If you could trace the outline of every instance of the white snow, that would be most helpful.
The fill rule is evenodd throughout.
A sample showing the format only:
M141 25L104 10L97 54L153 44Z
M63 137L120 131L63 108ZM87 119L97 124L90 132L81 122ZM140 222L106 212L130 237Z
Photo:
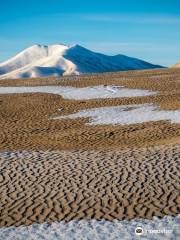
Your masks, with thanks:
M64 75L73 73L76 74L76 66L69 60L64 58L63 55L70 48L67 46L58 44L56 45L47 46L39 45L35 45L31 47L26 49L12 58L5 62L0 65L0 79L9 78L20 78L33 77L54 76L58 76L64 74Z
M156 106L152 104L140 104L136 105L126 105L107 107L94 108L81 111L80 111L76 113L65 116L61 116L53 118L54 119L69 119L86 118L90 118L90 121L86 124L89 125L101 125L113 124L113 125L117 124L121 125L134 124L153 121L168 120L169 120L173 123L180 123L180 110L161 110Z
M99 221L95 220L88 220L72 221L65 223L64 221L58 222L54 222L51 224L46 223L42 224L34 224L29 226L11 227L6 227L0 228L0 239L5 240L70 240L130 240L134 239L151 240L161 240L180 239L180 214L179 216L173 217L167 216L162 219L155 218L152 220L141 219L137 219L129 221L125 220L121 221L116 220L112 221L107 221L103 220ZM137 228L141 227L144 230L140 236L135 233Z
M134 69L145 69L156 68L161 67L138 59L128 57L123 55L109 56L93 52L89 50L78 45L67 46L62 44L57 44L53 45L46 46L42 45L34 45L26 49L15 56L4 62L0 64L0 79L15 78L22 78L41 77L50 76L73 75L77 75L81 73L97 73L104 72L125 70Z
M0 87L0 94L4 94L23 93L46 93L57 94L62 96L67 99L84 100L100 98L116 98L129 97L133 97L148 96L156 94L158 92L155 92L147 90L135 89L131 89L125 88L121 86L107 86L102 85L98 86L82 88L69 87L57 86L47 86L25 87Z

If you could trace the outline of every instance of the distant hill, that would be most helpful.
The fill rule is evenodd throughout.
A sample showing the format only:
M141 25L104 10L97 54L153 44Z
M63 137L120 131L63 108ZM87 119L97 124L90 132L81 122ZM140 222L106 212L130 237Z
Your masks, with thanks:
M171 67L175 68L180 68L180 62L177 63Z
M73 75L77 75L85 73L98 73L119 71L128 70L135 70L148 69L161 68L161 66L152 64L141 60L136 58L129 57L124 55L109 56L91 51L81 46L77 45L69 46L61 44L46 46L42 45L34 45L26 49L15 56L4 62L0 64L0 79L11 78L24 78L43 77L50 76Z

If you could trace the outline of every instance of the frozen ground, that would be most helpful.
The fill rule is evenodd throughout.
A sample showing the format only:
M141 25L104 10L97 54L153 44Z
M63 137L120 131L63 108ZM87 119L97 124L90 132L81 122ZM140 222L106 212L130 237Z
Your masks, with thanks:
M98 86L82 88L69 87L55 86L47 86L25 87L0 87L0 94L4 94L23 93L48 93L60 95L64 98L67 99L84 100L100 98L114 98L133 97L148 96L156 94L157 93L149 90L133 89L131 89L125 88L121 86L107 86L102 85Z
M134 124L153 121L168 120L169 120L173 123L180 123L180 110L162 110L158 109L158 107L151 104L139 104L137 105L124 105L120 106L106 107L94 108L81 111L78 112L70 115L57 117L53 118L55 119L67 119L86 118L90 117L90 121L86 124L91 125L95 125L120 124L118 125Z
M165 217L162 219L155 218L152 220L134 220L128 221L126 220L122 221L114 220L113 222L107 221L87 220L75 221L71 221L67 223L63 222L55 222L51 224L46 223L42 224L35 224L28 226L12 227L0 228L0 240L77 240L118 240L145 239L162 240L176 240L180 239L180 215L176 217ZM142 230L139 235L135 232L137 228L141 228Z

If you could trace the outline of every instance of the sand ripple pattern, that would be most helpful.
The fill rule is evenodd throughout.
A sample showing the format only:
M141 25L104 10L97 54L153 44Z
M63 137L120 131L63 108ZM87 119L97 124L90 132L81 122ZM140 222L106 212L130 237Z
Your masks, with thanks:
M178 215L180 208L180 188L179 181L180 173L179 169L180 157L180 144L134 149L129 149L118 151L85 151L81 150L77 151L49 151L29 152L25 151L19 152L5 152L0 154L0 226L6 226L37 223L50 222L61 220L69 221L74 219L79 220L84 218L97 220L102 219L108 220L117 219L122 220L122 219L145 218L150 219L154 216L161 217L165 215Z

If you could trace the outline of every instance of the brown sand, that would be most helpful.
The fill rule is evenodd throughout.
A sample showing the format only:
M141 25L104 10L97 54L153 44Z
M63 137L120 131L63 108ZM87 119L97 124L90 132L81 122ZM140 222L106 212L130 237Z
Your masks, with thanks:
M60 96L51 94L26 94L0 95L0 152L7 151L10 155L1 155L0 160L1 173L0 178L0 226L27 224L46 221L78 219L82 218L111 219L116 218L120 219L137 217L152 218L152 216L174 215L178 213L180 205L178 180L178 162L180 158L180 124L172 124L167 121L152 122L123 126L88 126L84 124L89 119L63 120L49 120L53 116L68 114L84 109L94 107L147 103L153 103L159 105L161 109L180 109L180 70L170 69L150 71L133 71L121 73L106 74L78 77L70 77L47 79L6 80L0 81L0 86L51 85L67 85L81 87L104 84L113 84L133 88L150 89L160 92L157 96L116 99L103 99L79 101L64 99ZM24 150L22 157L13 154L12 152ZM58 112L58 108L63 108L63 113Z
M162 121L124 126L88 126L84 124L89 119L63 120L50 120L50 117L73 113L79 110L95 107L123 105L130 104L153 103L160 106L163 109L170 109L168 110L180 109L180 70L164 69L165 70L143 71L137 71L131 72L79 77L75 77L74 81L70 80L44 79L6 80L0 81L0 84L5 86L20 85L37 85L46 83L48 85L53 84L70 85L80 87L103 84L117 84L132 88L151 89L160 92L155 96L115 99L80 100L82 101L64 99L60 96L51 94L22 94L0 95L0 151L19 150L49 150L94 149L118 149L131 146L150 146L160 144L175 142L180 142L180 124L172 124L167 121ZM63 108L61 114L57 109Z
M51 222L57 220L68 220L85 218L92 219L104 219L108 220L117 219L130 219L139 217L151 219L153 216L176 215L180 210L179 182L180 172L178 171L180 156L180 145L163 146L159 147L152 147L140 149L130 149L119 151L83 151L61 152L40 151L31 153L23 152L11 154L9 153L0 157L1 168L2 174L0 183L1 191L0 226L5 226L25 224L30 224L36 222L41 223L45 221Z

